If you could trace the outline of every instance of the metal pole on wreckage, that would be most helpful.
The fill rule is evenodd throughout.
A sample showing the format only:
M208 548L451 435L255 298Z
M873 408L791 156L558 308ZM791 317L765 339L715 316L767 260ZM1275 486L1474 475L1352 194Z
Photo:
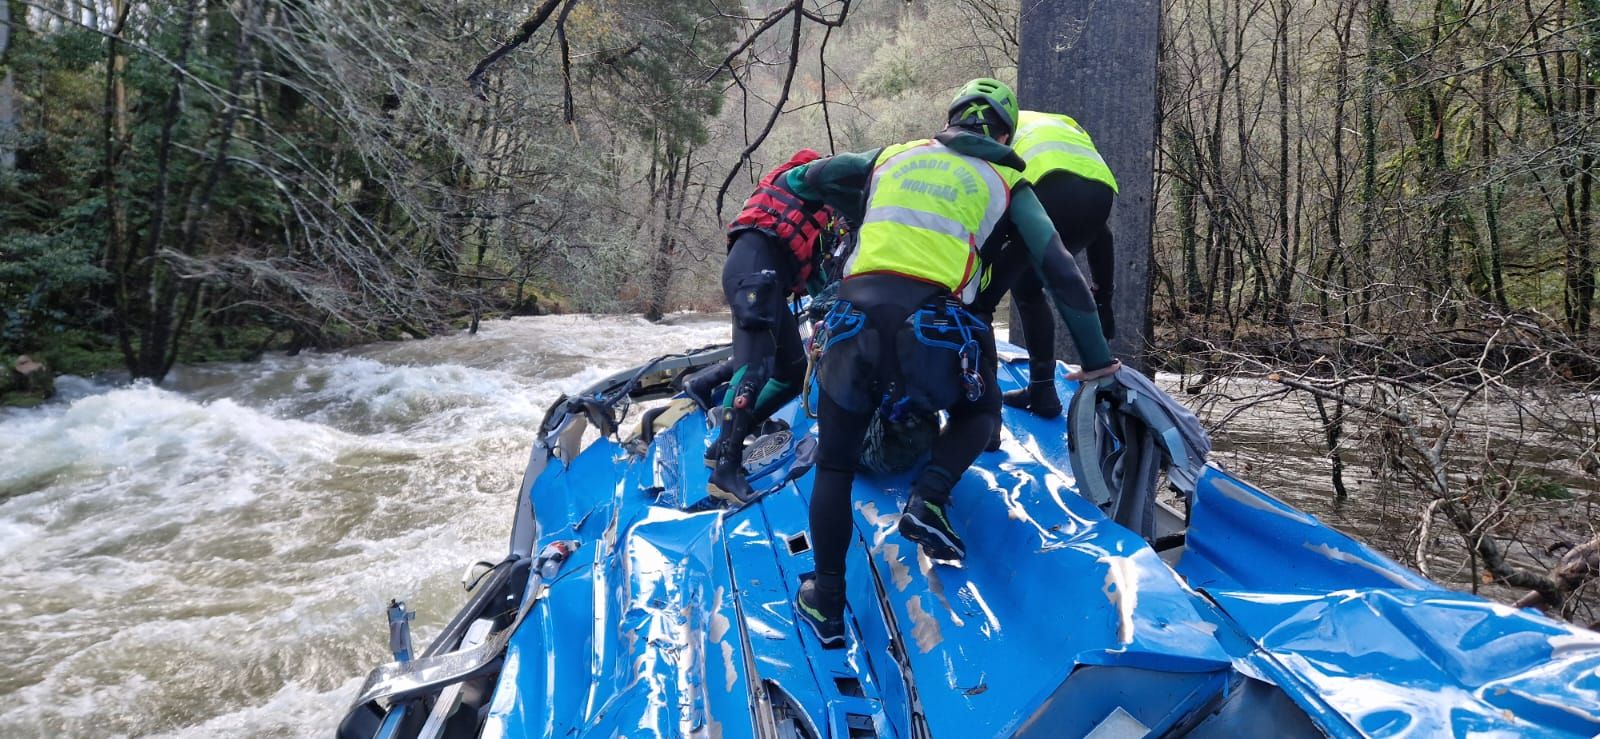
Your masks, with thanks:
M1069 114L1086 128L1117 179L1120 191L1110 219L1116 254L1114 304L1118 334L1111 344L1115 355L1131 366L1148 371L1147 354L1150 332L1150 292L1154 206L1154 155L1158 132L1157 67L1161 3L1157 0L1030 0L1022 4L1018 97L1023 109ZM1056 345L1058 357L1076 361L1071 341L1058 323ZM1020 331L1011 331L1013 341L1020 342ZM1013 308L1010 325L1019 325Z

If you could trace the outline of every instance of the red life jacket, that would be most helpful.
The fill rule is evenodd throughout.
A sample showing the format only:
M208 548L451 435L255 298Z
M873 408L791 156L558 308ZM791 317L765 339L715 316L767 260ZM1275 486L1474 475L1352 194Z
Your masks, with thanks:
M791 169L822 158L819 153L809 148L804 148L765 175L738 215L728 226L729 247L740 231L752 229L758 230L775 239L785 247L794 259L796 280L790 291L801 292L814 267L814 257L820 234L832 219L832 210L824 205L812 213L801 200L778 181Z

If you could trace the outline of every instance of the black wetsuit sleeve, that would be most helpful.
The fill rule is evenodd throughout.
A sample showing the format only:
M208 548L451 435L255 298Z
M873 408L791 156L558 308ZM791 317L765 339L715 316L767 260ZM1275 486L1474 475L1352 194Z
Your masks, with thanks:
M1029 253L1030 259L1075 344L1085 370L1099 369L1110 365L1113 360L1110 348L1103 335L1093 295L1086 280L1065 247L1047 214L1030 187L1020 185L1013 190L1008 217L1015 227Z

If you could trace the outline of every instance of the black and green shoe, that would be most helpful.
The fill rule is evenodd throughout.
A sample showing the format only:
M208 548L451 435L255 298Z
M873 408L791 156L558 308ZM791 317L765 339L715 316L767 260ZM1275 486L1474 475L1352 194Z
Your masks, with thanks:
M803 581L795 599L795 609L801 623L806 625L815 635L824 648L832 649L844 647L846 643L842 600L834 609L824 602L826 598L817 590L814 579Z
M945 510L948 504L938 504L927 501L919 495L914 494L908 502L900 520L898 529L902 536L920 545L925 553L933 560L962 560L965 555L964 545L951 526Z

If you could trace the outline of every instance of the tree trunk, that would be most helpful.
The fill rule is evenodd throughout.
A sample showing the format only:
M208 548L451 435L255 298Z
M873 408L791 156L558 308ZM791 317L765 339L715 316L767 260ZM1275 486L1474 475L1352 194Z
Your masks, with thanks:
M1503 250L1498 217L1500 188L1491 176L1485 178L1484 195L1484 210L1488 241L1488 257L1487 274L1492 300L1501 312L1509 312L1503 268ZM1480 134L1481 155L1484 167L1490 167L1495 154L1494 139L1496 111L1494 104L1495 94L1491 67L1486 66L1479 72L1484 103L1481 107Z
M150 219L142 252L123 261L131 267L121 275L121 341L130 373L136 378L163 379L168 366L168 354L173 343L179 279L161 259L159 252L167 231L167 212L170 198L175 131L183 112L183 90L189 75L189 55L193 43L199 0L188 0L182 17L178 52L173 60L172 88L165 102L162 125L156 152L156 185L149 198ZM138 333L138 347L132 346L130 334Z
M9 172L16 167L16 157L17 113L15 103L15 86L8 55L11 43L11 0L0 0L0 173Z
M133 4L127 0L112 0L112 26L108 34L108 50L102 128L104 154L101 178L107 214L106 240L101 258L101 267L109 274L125 274L129 266L126 261L130 252L127 208L122 199L120 183L123 156L127 149L128 133L128 110L124 76L128 57L122 52L122 38ZM108 285L97 301L102 305L118 305L124 298L120 293L119 279L115 285ZM119 331L125 356L132 356L132 349L126 331Z
M1202 285L1198 255L1198 197L1195 183L1198 167L1194 135L1187 130L1181 128L1174 131L1175 145L1177 152L1177 172L1174 178L1175 198L1179 224L1179 234L1184 264L1185 310L1192 315L1204 312L1206 292Z
M1369 315L1375 278L1372 269L1373 240L1376 228L1377 200L1376 174L1378 169L1376 111L1378 48L1375 4L1369 4L1366 25L1367 50L1362 78L1362 90L1360 107L1362 156L1362 172L1360 229L1354 261L1363 274L1358 275L1356 282L1362 286L1359 292L1360 322L1365 323Z
M1289 159L1290 124L1289 91L1290 87L1289 56L1289 21L1293 6L1289 0L1280 0L1275 43L1277 53L1278 133L1278 179L1279 189L1277 201L1278 219L1278 245L1277 282L1270 304L1269 313L1274 320L1287 321L1289 296L1295 269L1291 249L1289 194L1291 188Z
M1581 335L1589 332L1596 288L1595 264L1592 251L1593 211L1594 155L1589 147L1583 147L1579 163L1577 248L1576 264L1572 270L1576 278L1574 287L1575 297L1574 319L1572 325L1574 332ZM1577 74L1574 81L1582 87L1580 94L1582 99L1581 120L1594 121L1596 108L1596 92L1594 86L1586 82L1583 74Z
M1359 3L1342 0L1340 7L1342 18L1338 19L1336 78L1336 95L1332 136L1333 177L1327 220L1330 245L1327 252L1327 265L1322 279L1332 283L1337 272L1342 319L1340 323L1348 325L1351 319L1349 314L1351 281L1350 268L1351 255L1346 251L1343 232L1344 207L1347 187L1345 144L1346 124L1351 85L1349 60L1353 22ZM1324 321L1328 318L1328 301L1325 296L1322 300Z
M1070 114L1095 137L1097 147L1117 177L1120 191L1110 224L1117 243L1114 310L1117 316L1118 335L1112 343L1113 352L1131 365L1144 367L1150 329L1150 284L1154 211L1154 151L1158 135L1157 72L1161 4L1156 0L1121 0L1115 12L1108 12L1091 0L1039 0L1025 4L1020 17L1019 97L1032 109ZM1064 336L1058 336L1057 350L1069 351L1074 344Z
M679 190L678 174L680 166L687 172L686 157L674 156L669 159L664 176L665 193L655 198L660 207L660 230L657 237L657 248L651 262L649 293L645 310L645 319L658 322L665 315L670 297L670 283L674 266L676 241L674 211L681 213L681 208L675 208L675 201L685 196Z
M254 59L253 44L265 3L246 0L239 20L240 26L233 56L234 66L227 91L226 105L216 125L216 139L211 162L204 181L192 191L180 230L179 252L192 256L198 252L200 228L207 215L219 184L228 167L228 156L238 122L244 111L243 91L248 77L253 76ZM156 379L164 377L176 363L183 335L198 309L203 292L199 283L191 280L180 290L172 290L166 298L165 313L175 316L167 349Z

